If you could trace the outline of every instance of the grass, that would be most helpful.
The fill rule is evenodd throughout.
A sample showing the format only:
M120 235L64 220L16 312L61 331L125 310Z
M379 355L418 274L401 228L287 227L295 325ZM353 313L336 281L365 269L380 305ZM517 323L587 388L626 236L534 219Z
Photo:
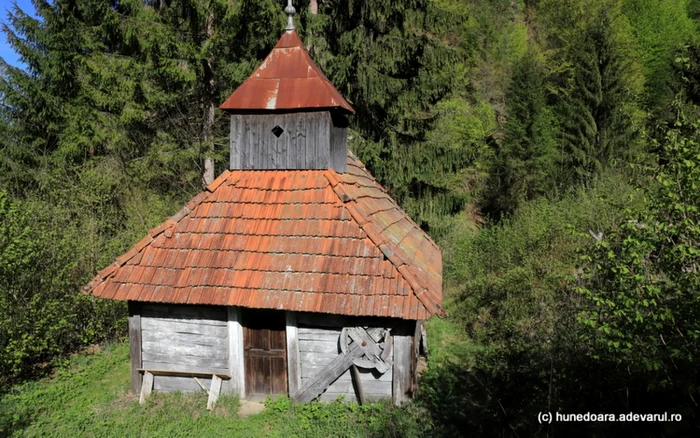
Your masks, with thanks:
M395 408L384 402L362 406L340 401L326 404L318 403L295 405L287 398L268 399L263 413L243 419L237 416L239 404L237 397L222 396L213 412L206 411L206 394L153 394L144 406L139 405L137 398L129 392L128 343L114 343L93 354L74 355L52 378L27 383L14 388L0 397L0 436L49 437L110 437L114 436L183 437L239 436L252 437L329 437L333 436L354 437L404 437L429 435L430 422L420 418L423 414L417 407Z
M429 362L431 366L442 366L450 364L460 366L464 365L468 366L471 365L476 354L484 350L484 347L468 339L465 332L454 318L446 317L448 318L430 318L426 323L426 329L428 333Z

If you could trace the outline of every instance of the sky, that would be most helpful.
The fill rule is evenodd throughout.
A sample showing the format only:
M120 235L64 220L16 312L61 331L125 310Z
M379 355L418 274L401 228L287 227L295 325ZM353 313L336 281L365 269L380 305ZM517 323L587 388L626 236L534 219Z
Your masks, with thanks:
M16 66L23 67L22 63L18 60L18 56L12 49L8 43L4 34L0 34L0 57L10 64ZM13 0L0 0L0 19L6 23L8 11L12 9ZM16 0L16 2L23 11L34 13L34 9L30 0Z

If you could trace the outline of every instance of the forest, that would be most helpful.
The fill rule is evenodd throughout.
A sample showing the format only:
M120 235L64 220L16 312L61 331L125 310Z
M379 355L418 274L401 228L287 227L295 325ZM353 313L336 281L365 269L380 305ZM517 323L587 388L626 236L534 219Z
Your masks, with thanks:
M635 436L698 436L700 429L700 0L304 0L295 2L297 29L314 60L357 111L350 119L349 147L416 222L440 244L444 259L444 304L449 316L428 325L428 337L445 344L429 357L414 411L427 436L608 436L622 432ZM285 0L32 0L38 16L10 6L1 28L26 67L17 68L0 59L0 397L16 386L48 375L74 352L126 335L127 304L96 299L80 291L92 276L201 190L207 167L220 174L228 164L229 117L217 107L256 68L278 39L286 23ZM595 422L537 422L539 412L681 414L682 422L627 423Z

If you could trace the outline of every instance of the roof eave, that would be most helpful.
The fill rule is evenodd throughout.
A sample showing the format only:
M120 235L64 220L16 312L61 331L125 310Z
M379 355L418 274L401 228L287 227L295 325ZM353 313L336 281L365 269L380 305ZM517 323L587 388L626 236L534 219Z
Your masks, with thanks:
M347 115L351 115L355 114L354 109L350 110L345 107L341 106L315 107L291 108L260 109L256 108L226 107L223 105L218 108L228 114L252 115L259 114L270 114L293 113L318 112L321 111L337 111Z

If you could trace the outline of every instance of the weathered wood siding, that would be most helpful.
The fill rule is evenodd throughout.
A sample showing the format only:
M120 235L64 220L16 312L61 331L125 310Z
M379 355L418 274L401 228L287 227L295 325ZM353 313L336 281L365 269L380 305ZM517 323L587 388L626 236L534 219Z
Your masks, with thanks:
M144 303L130 306L130 336L132 343L132 378L135 386L141 384L140 374L135 371L139 368L162 370L193 371L219 373L232 376L222 382L221 393L245 394L243 329L240 308ZM416 359L414 337L416 330L415 322L378 318L364 318L289 312L285 320L286 332L285 343L290 381L289 388L301 387L340 354L339 338L342 327L376 327L391 328L393 341L392 367L381 375L375 370L359 369L365 400L391 399L401 405L412 396ZM192 392L203 391L192 377L155 375L152 390ZM349 368L319 397L323 401L332 401L342 395L349 401L356 401L356 394ZM211 378L198 378L207 389L211 384Z
M146 303L141 308L141 352L142 368L164 370L192 370L230 374L229 359L229 331L227 309L223 307L160 304ZM188 392L201 391L201 388L192 377L155 376L153 389L157 391L177 391ZM233 388L231 380L223 381L222 392L231 392ZM210 385L210 379L199 378L204 386Z
M341 328L323 327L306 327L301 326L297 328L302 385L312 378L337 356L340 354L339 339ZM392 397L392 369L382 374L359 368L360 374L366 400L375 400ZM332 401L344 394L346 401L357 401L349 369L337 379L319 398L323 401Z
M288 383L289 396L294 395L301 387L301 365L299 353L298 332L296 313L295 312L285 311L286 321L286 326L285 330L286 334L287 349Z
M142 367L141 346L141 303L130 301L128 303L129 318L128 322L130 349L131 385L132 392L137 395L141 393L142 380L142 376L138 369Z
M329 111L301 112L282 114L231 114L230 157L230 168L247 170L264 169L325 169L332 168L344 173L346 164L346 127L335 127ZM273 133L273 129L278 126L283 130L279 137Z
M227 307L228 321L229 360L229 367L231 378L230 382L231 388L231 393L237 395L242 399L245 395L244 355L243 334L243 330L241 322L241 309L238 307Z
M413 365L412 336L398 334L393 336L394 348L393 352L394 356L392 391L393 396L392 400L395 405L403 405L412 397L412 373L415 367Z
M343 116L338 114L332 115L332 123L330 139L330 153L331 163L330 167L340 173L345 173L347 169L347 134L348 120Z

